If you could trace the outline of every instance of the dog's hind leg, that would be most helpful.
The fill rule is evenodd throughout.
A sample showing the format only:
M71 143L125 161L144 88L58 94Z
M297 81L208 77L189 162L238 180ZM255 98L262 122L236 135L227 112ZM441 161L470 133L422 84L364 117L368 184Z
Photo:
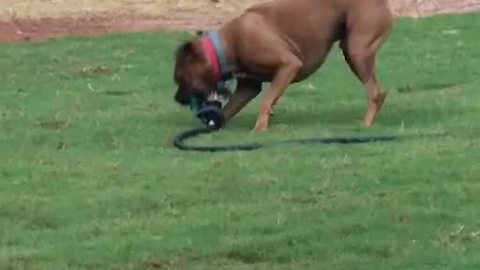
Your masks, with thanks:
M354 73L366 88L367 94L367 110L362 123L365 126L371 126L375 120L386 98L386 94L379 84L376 75L376 59L378 51L390 33L393 23L390 13L388 11L376 10L376 12L370 13L366 11L355 11L359 13L350 15L353 19L347 22L347 30L345 38L341 41L341 45L346 61Z

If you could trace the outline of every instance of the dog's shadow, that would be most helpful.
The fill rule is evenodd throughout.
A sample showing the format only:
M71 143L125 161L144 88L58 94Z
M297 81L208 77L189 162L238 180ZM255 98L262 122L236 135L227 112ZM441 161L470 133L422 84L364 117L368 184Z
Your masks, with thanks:
M366 106L356 106L340 105L333 108L325 108L319 107L309 111L279 109L271 119L272 125L279 124L283 124L295 126L308 126L313 124L322 123L328 125L338 125L342 126L349 125L353 126L358 125L358 121L362 119L365 113ZM442 107L428 106L414 107L402 106L398 104L389 104L388 99L379 115L376 123L387 127L398 126L406 123L416 126L426 126L447 121L454 116L468 112L468 109L450 108L446 109ZM407 84L407 85L394 88L399 94L413 94L428 91L441 91L461 87L461 83L430 83L428 84L414 86ZM241 113L232 121L231 125L240 128L251 128L255 123L257 115L255 112L250 112Z
M437 83L433 82L435 83L427 83L422 85L414 86L410 84L406 84L395 88L395 90L402 94L416 93L428 91L440 91L457 88L462 86L464 84L462 83Z
M280 110L271 118L271 125L284 124L299 127L317 124L321 124L339 126L358 126L360 121L363 117L366 109L362 107L358 107L338 106L340 107L324 109L320 108L310 111L290 111ZM453 116L465 113L465 109L454 109L450 108L447 110L438 107L412 108L397 106L390 106L386 105L378 116L376 123L382 126L389 127L395 127L407 123L412 126L429 126L433 124L445 122L451 119ZM237 116L229 125L233 128L250 129L254 126L257 115L253 112L246 112Z

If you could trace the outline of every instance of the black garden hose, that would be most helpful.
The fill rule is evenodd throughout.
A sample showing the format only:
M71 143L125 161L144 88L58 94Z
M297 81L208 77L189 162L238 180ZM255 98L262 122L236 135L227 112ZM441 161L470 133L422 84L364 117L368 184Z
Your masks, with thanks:
M174 140L174 146L181 150L191 151L208 152L214 152L237 151L250 151L258 149L263 147L264 145L256 143L248 144L235 145L219 146L189 146L184 143L186 140L200 135L215 132L216 130L209 128L197 128L195 129L188 130L176 136Z
M394 141L406 138L412 136L374 136L352 137L341 137L319 138L297 139L275 142L266 144L254 143L239 144L235 145L213 146L198 146L186 145L185 141L191 138L204 134L215 132L215 130L208 128L196 128L184 132L175 137L174 142L174 146L181 150L203 152L215 152L238 151L250 151L259 149L264 147L282 144L291 144L295 143L302 144L359 144L363 143L386 142Z

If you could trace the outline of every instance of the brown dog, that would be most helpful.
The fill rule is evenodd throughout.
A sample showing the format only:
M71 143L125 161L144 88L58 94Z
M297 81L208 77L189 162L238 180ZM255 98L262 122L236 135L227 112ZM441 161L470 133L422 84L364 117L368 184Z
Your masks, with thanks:
M271 113L275 105L290 84L304 80L321 66L334 43L339 40L346 61L355 75L361 80L367 91L367 110L362 124L369 127L374 121L386 98L386 94L377 82L375 67L377 53L393 27L393 17L390 11L388 0L277 0L273 2L256 5L250 8L242 15L232 20L219 29L216 44L214 38L208 37L187 42L180 46L177 51L174 79L179 88L175 96L176 101L186 106L194 97L203 102L216 88L218 82L234 76L237 80L237 88L225 106L224 111L227 120L231 119L250 101L259 94L263 82L271 82L271 88L262 101L255 129L259 131L267 130Z

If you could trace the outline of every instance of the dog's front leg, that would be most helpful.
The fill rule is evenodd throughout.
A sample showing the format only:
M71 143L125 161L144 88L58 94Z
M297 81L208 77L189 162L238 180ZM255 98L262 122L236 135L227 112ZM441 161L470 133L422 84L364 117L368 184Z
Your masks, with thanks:
M243 79L238 79L237 84L236 90L229 99L223 110L225 115L226 121L228 121L231 119L240 111L254 98L261 92L262 82L257 80Z
M272 81L270 90L265 96L261 104L261 106L257 121L255 127L255 131L265 131L268 129L270 117L273 111L273 107L284 93L285 91L295 78L302 67L302 62L295 56L291 55L290 57L275 69L277 70L274 76Z

